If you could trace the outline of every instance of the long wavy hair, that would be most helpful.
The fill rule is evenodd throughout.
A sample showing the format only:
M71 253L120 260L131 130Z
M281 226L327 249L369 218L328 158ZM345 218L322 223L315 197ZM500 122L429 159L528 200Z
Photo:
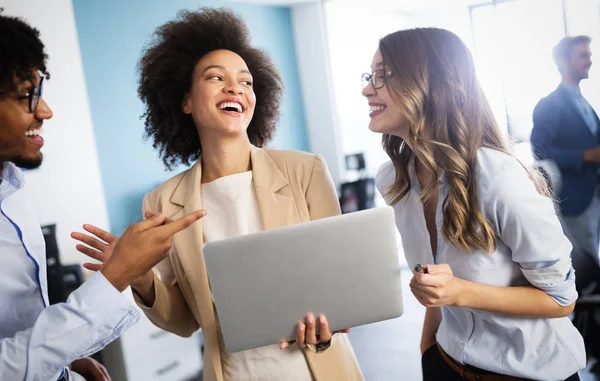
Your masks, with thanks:
M477 151L481 146L512 154L510 146L501 133L485 95L477 79L473 59L468 49L458 36L446 30L433 28L419 28L391 33L380 40L379 47L385 66L394 73L386 79L387 88L392 98L403 111L408 130L406 141L398 136L383 134L382 146L392 160L396 174L395 181L385 196L394 205L412 189L407 170L409 162L413 156L427 169L434 174L434 179L421 190L421 200L426 203L434 194L437 180L444 170L448 183L448 197L444 200L442 233L445 239L452 244L469 251L479 248L489 252L495 250L496 238L494 230L481 211L477 192L475 172L477 163ZM545 194L544 184L532 178L539 192Z

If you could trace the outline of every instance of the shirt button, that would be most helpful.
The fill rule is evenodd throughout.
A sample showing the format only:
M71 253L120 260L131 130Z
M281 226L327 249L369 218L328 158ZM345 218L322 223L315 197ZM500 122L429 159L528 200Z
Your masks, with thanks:
M464 344L460 343L462 344L458 344L460 345L458 346L460 350L464 350L464 346L465 348Z
M470 311L467 311L465 315L466 315L466 317L470 318L472 314Z

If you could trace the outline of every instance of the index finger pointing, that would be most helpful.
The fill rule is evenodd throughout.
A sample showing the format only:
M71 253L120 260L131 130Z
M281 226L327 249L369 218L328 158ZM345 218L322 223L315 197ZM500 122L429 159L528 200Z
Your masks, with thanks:
M150 219L160 213L158 212L154 212L149 210L144 213L145 220L146 219ZM163 223L161 224L166 224L172 222L173 220L167 217L165 217Z
M150 218L145 219L129 226L127 229L136 232L140 232L145 231L154 227L162 225L164 222L166 217L160 213L156 213Z
M201 210L195 211L166 224L155 228L158 233L166 237L171 237L176 233L185 229L204 216L208 213L203 209Z
M159 214L159 212L155 212L150 210L148 210L144 213L144 217L147 219L151 218L158 214ZM166 217L165 218L163 223L168 223L173 221L170 218Z

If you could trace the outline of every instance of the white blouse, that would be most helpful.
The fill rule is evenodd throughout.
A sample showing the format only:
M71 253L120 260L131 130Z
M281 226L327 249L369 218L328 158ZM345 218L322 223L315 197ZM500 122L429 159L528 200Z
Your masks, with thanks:
M421 190L412 159L408 167L411 188L408 194L394 205L397 228L401 235L403 247L409 266L414 267L418 263L448 263L456 277L478 283L499 286L534 286L546 292L560 305L569 305L577 299L574 281L575 277L570 258L571 244L564 235L551 200L539 194L525 169L514 157L493 149L479 148L476 168L477 192L481 211L495 230L497 241L496 251L489 253L479 249L469 253L445 241L442 232L444 202L448 194L448 183L443 173L439 181L439 200L436 208L437 250L434 257L419 195ZM516 317L470 308L443 306L442 319L436 338L439 344L454 360L493 372L531 379L563 380L585 367L586 355L582 337L567 317L550 319ZM388 161L378 171L376 182L378 190L384 197L395 180L395 167Z
M252 171L241 173L223 177L201 185L203 207L208 213L203 219L204 241L208 242L258 232L263 230L252 179ZM222 360L223 372L226 381L261 381L274 380L309 381L313 379L303 351L293 344L284 350L280 350L278 344L240 352L232 353L225 352L220 326L218 329Z

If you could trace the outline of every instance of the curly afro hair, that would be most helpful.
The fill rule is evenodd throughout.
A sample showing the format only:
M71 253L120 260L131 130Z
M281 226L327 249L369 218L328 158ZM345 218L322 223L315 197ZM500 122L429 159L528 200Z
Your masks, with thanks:
M21 82L32 78L32 70L38 70L46 77L50 78L46 68L47 56L44 51L44 46L39 37L39 31L29 25L19 18L1 15L3 8L0 8L0 98L4 97L16 90L15 77Z
M250 142L259 148L273 136L279 117L279 107L283 90L282 79L269 57L262 51L251 46L248 29L244 21L228 9L201 8L197 11L180 11L175 20L166 23L156 30L139 63L139 96L146 106L146 111L142 116L145 120L145 137L153 139L153 147L158 150L161 158L167 169L180 163L188 165L197 160L201 153L201 143L191 115L186 115L182 110L182 102L190 88L195 67L198 61L205 55L213 51L223 49L232 51L242 57L253 76L253 87L256 97L256 106L253 118L247 131Z

